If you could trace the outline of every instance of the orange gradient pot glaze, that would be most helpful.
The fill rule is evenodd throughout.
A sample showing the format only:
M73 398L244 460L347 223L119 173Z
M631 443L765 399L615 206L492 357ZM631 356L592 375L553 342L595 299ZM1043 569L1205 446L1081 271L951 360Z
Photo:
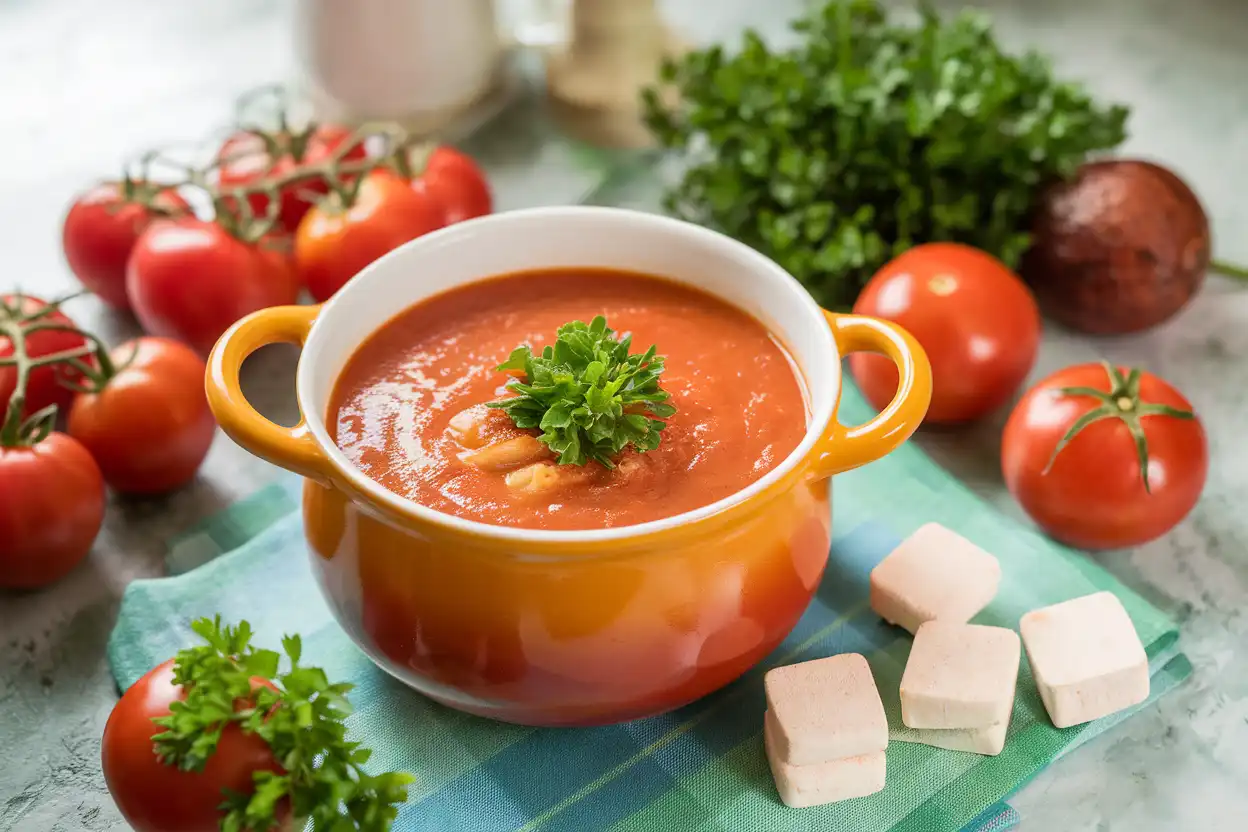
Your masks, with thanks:
M516 723L559 726L606 724L654 715L687 704L737 678L782 642L802 614L825 572L831 530L829 481L833 474L879 459L906 439L921 422L930 397L930 370L918 343L893 324L866 317L823 313L780 267L728 238L675 220L616 209L560 208L510 212L463 223L416 240L367 268L324 307L278 307L244 318L222 337L210 360L207 381L210 402L224 430L246 449L307 477L302 507L313 570L333 613L346 632L380 667L428 697L463 711ZM752 314L788 350L809 394L809 424L799 446L758 480L714 504L640 524L581 530L519 528L483 523L431 509L375 483L336 446L327 423L337 380L355 352L401 310L452 289L500 274L570 267L670 275ZM252 409L240 391L239 368L248 354L275 340L304 345L295 389L306 421L292 428L277 426ZM899 366L899 392L881 413L865 425L846 427L837 422L840 357L859 350L882 352Z
M773 650L798 621L823 574L829 548L830 522L826 482L796 487L762 511L720 530L711 546L701 535L682 545L664 537L604 556L529 557L488 545L456 544L452 554L443 541L419 538L376 519L340 491L308 481L304 491L305 528L320 582L330 588L329 603L354 640L380 665L443 704L483 716L535 725L592 725L650 716L686 704L730 682Z

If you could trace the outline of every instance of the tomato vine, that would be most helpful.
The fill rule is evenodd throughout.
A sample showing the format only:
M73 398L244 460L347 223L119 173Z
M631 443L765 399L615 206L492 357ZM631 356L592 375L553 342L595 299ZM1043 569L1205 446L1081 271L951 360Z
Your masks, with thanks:
M156 204L156 197L163 191L188 187L205 194L212 207L214 221L239 240L252 244L277 229L281 211L281 193L286 189L323 182L330 194L307 193L308 198L328 198L336 210L346 210L355 204L364 175L376 169L389 169L408 181L420 172L433 150L433 144L411 138L400 125L390 122L367 123L350 132L322 162L306 162L307 147L321 123L309 121L300 129L292 128L283 108L279 113L274 130L256 126L244 127L238 135L255 137L262 147L219 156L203 167L175 162L156 150L141 157L142 171L136 176L128 173L123 180L126 198L162 216L176 215L177 211ZM259 156L267 162L253 183L224 187L213 181L215 173L228 164ZM160 163L178 171L181 179L154 185L147 184L151 168ZM287 172L275 173L277 160L289 155L298 163ZM380 152L351 159L371 142L380 146ZM251 204L256 197L264 197L266 211L258 216Z

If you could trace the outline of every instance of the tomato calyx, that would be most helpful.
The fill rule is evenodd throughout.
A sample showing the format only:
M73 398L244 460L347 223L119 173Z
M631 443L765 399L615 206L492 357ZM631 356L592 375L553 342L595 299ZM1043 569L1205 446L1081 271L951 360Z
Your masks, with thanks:
M139 341L135 340L130 354L120 363L116 362L106 350L96 350L94 354L95 367L81 360L72 363L82 380L61 380L61 384L77 393L86 394L99 394L114 377L129 367L139 355Z
M132 175L127 169L118 183L120 201L109 208L114 211L120 211L125 205L134 204L140 205L150 216L168 218L189 215L190 209L174 201L167 201L163 205L159 198L172 188L167 184L154 182L147 178L146 166L157 157L153 154L148 154L143 158L144 173L138 177Z
M150 217L169 218L191 215L192 209L178 198L168 199L169 192L175 192L179 184L156 181L152 174L153 166L169 162L160 151L147 151L135 162L124 166L120 178L111 183L116 187L117 199L107 204L104 209L111 214L117 214L132 205L140 206Z
M351 209L357 202L362 185L367 174L347 178L341 176L326 180L328 187L328 193L323 195L315 194L307 194L308 198L315 204L322 213L332 216L338 216Z
M1141 370L1131 367L1126 374L1106 360L1102 364L1109 378L1109 391L1088 387L1064 387L1055 391L1057 395L1090 397L1100 403L1076 420L1057 444L1042 474L1048 474L1059 455L1076 436L1091 424L1107 419L1120 419L1128 429L1135 447L1145 492L1151 494L1148 469L1149 453L1147 437L1141 423L1141 418L1147 416L1163 416L1184 420L1196 419L1193 412L1168 405L1142 401L1140 397Z
M12 355L0 357L0 366L13 366L16 370L16 384L0 423L0 447L10 448L31 447L46 439L55 426L57 407L51 404L23 420L29 376L37 368L52 365L71 368L87 376L98 373L86 359L92 358L97 362L108 362L107 347L96 335L49 319L63 303L77 295L66 296L29 311L25 309L26 295L14 293L10 301L0 300L0 337L8 340L12 348ZM61 331L77 333L89 342L79 347L35 357L28 355L27 342L29 336L42 331Z
M257 216L251 207L244 189L235 189L213 196L214 222L228 234L241 242L248 244L256 242L273 231L278 220L278 211L270 207L265 216ZM268 204L272 206L277 205L276 188L274 188Z
M409 181L424 173L428 166L429 160L436 149L436 145L426 143L406 146L402 152L395 155L394 164L394 170L403 178Z
M291 111L292 105L286 88L281 85L266 85L253 90L241 97L237 103L235 116L238 123L248 125L241 130L241 134L254 136L263 144L268 166L262 173L268 174L279 159L287 155L296 163L301 163L306 159L311 141L321 126L318 122L308 119L300 119L305 126L301 130L292 126ZM254 125L254 119L248 111L252 106L258 106L258 102L263 102L273 113L274 129L265 129ZM249 151L244 157L252 155Z

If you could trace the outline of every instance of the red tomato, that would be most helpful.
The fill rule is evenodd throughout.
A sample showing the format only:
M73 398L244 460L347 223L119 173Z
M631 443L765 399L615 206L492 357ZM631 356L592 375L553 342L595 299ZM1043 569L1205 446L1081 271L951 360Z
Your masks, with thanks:
M105 508L105 491L100 471L90 454L80 443L63 433L54 432L33 446L0 447L0 588L32 589L45 586L65 576L87 556L102 525Z
M449 225L467 219L490 214L492 210L492 196L490 188L482 170L472 158L448 146L439 146L429 155L422 173L413 178L413 187L430 195L443 209L443 225Z
M139 494L156 494L179 488L193 478L203 461L213 440L216 424L208 406L204 388L205 362L187 346L165 338L143 337L111 350L110 357L118 372L96 392L77 394L69 412L67 428L69 434L83 444L97 461L106 483L120 492Z
M1097 550L1138 546L1165 533L1189 513L1199 498L1207 476L1208 456L1205 432L1186 398L1164 381L1151 374L1126 371L1099 363L1068 367L1043 379L1023 396L1009 418L1003 435L1002 462L1005 484L1024 509L1051 537L1073 546ZM1076 422L1094 412L1104 417L1076 429ZM1142 465L1136 442L1143 438L1147 463Z
M120 183L107 182L98 185L78 196L72 204L64 220L62 231L63 250L70 268L83 286L118 310L130 309L125 283L127 261L138 237L153 219L153 215L142 202L124 200ZM174 191L163 191L153 198L157 205L170 209L190 210L188 204Z
M377 170L370 173L361 184L354 204L344 209L332 196L308 212L296 233L294 251L298 272L304 284L318 303L327 300L350 279L367 265L402 244L443 226L442 211L428 194L417 191L399 177L386 170Z
M0 294L0 358L13 356L14 346L5 328L18 326L25 331L47 323L73 327L74 323L58 309L36 319L27 321L28 317L50 305L37 297ZM65 407L71 402L73 392L60 383L59 379L75 379L79 376L60 365L47 365L33 370L27 380L23 417L28 416L50 405ZM24 340L27 357L36 358L85 346L87 341L80 333L48 329L29 333ZM17 369L13 366L0 365L0 422L2 422L11 397L17 385Z
M152 736L164 730L151 721L170 713L170 703L185 698L184 690L173 682L173 660L167 661L150 671L124 693L109 716L102 739L102 765L106 784L123 817L138 832L217 832L226 790L251 793L254 771L282 772L268 745L258 736L246 734L235 724L225 727L216 750L200 772L183 771L161 762L154 752ZM262 684L272 687L267 681L253 678L253 687Z
M239 132L228 138L219 152L219 186L223 189L252 185L273 177L285 176L302 166L320 164L332 157L334 153L351 135L351 129L337 125L317 125L306 139L287 133L274 135L278 150L277 156L271 156L263 137L253 132ZM307 195L327 193L328 187L323 179L312 179L293 183L282 190L279 223L282 230L293 232L311 205ZM264 216L267 211L268 197L265 193L254 193L248 199L255 216ZM366 156L365 146L361 142L347 151L343 160L359 160Z
M1006 403L1026 378L1037 356L1041 321L1036 302L1025 284L996 258L975 248L951 243L934 243L916 246L882 267L870 280L854 305L853 312L894 321L909 331L924 348L932 366L933 394L926 422L942 424L961 423L977 419ZM878 354L856 353L850 357L851 372L866 398L877 408L885 407L896 392L897 376L893 363Z
M202 354L207 354L223 332L241 317L263 308L294 303L298 295L298 283L288 254L277 240L263 240L252 245L234 237L218 224L191 218L157 221L140 237L128 267L127 286L136 317L149 334L181 340Z

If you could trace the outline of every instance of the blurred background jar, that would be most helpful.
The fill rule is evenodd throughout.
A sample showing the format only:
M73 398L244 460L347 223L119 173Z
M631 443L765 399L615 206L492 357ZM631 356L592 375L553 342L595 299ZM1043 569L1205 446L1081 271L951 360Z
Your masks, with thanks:
M507 69L509 54L516 45L546 47L564 38L567 0L298 0L296 11L296 49L304 90L318 118L354 123L372 120L396 120L415 133L433 133L452 123L500 87Z

